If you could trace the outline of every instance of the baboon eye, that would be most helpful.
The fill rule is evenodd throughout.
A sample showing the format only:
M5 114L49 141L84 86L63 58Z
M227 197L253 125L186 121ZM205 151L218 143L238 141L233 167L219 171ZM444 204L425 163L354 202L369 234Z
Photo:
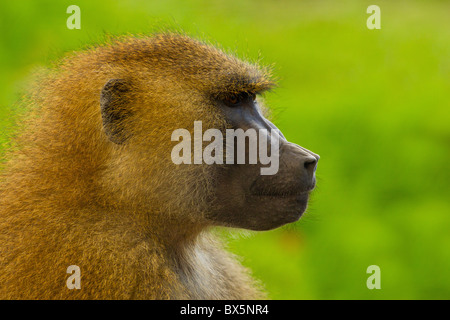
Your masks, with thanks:
M236 104L240 102L239 96L235 94L230 95L227 99L226 99L228 103L232 104Z
M240 103L245 102L255 101L256 97L256 95L255 93L247 92L241 92L243 93L235 94L231 94L227 96L224 100L225 103L229 105L236 105Z

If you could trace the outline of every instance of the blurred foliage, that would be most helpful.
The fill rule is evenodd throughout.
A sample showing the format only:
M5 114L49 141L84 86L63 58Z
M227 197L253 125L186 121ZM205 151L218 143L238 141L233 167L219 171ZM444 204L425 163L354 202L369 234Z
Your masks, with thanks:
M67 52L101 42L106 34L149 33L162 26L183 30L192 35L210 40L235 51L239 56L255 60L260 58L263 64L275 63L275 74L280 77L280 87L265 97L274 110L275 121L287 138L321 155L318 170L318 185L306 214L298 223L273 231L241 234L238 230L228 236L228 245L266 286L273 299L450 299L450 205L449 201L450 119L450 1L378 1L381 11L381 30L368 30L366 25L368 1L271 1L267 0L241 1L144 1L36 1L0 1L0 142L5 143L19 108L16 103L34 68L47 65ZM81 30L66 29L66 7L76 3L81 9ZM366 268L373 264L381 267L381 290L368 290Z

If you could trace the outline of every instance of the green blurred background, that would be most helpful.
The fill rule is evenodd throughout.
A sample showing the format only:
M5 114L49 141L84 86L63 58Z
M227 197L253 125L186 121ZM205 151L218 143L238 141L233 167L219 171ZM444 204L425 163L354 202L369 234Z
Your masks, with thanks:
M175 27L195 36L214 41L237 52L240 57L255 59L261 57L264 64L275 63L275 73L280 79L280 88L266 96L269 105L274 107L275 121L287 138L321 155L318 170L318 185L306 214L298 223L273 231L256 233L236 232L226 236L229 246L264 284L272 299L450 299L450 217L449 188L450 132L450 1L288 1L143 1L27 1L0 1L0 143L6 144L13 127L13 115L20 111L16 103L35 67L48 65L68 52L102 41L106 34L147 33L161 26ZM367 7L376 3L381 9L381 30L370 30L366 27ZM81 9L81 30L68 30L66 7L76 3ZM381 290L369 290L366 286L368 265L378 265L381 270Z

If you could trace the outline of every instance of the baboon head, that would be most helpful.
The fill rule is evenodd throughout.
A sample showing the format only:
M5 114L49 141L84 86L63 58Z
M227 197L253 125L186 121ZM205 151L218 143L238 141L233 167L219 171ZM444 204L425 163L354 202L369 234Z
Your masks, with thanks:
M165 215L212 225L219 225L258 230L267 230L298 220L306 208L309 194L315 185L315 172L319 155L286 140L282 133L266 118L261 95L275 85L267 69L244 62L213 47L180 35L161 35L147 39L132 39L117 43L99 55L99 64L107 61L109 78L103 79L100 107L103 123L104 143L108 145L110 156L107 178L119 193L119 197L131 199L143 207L148 207ZM263 164L259 152L254 163L248 161L253 151L251 142L269 152L278 153L276 169L270 174L261 174L268 164ZM174 140L173 133L180 128L192 139L182 141L192 147L182 149L184 161L176 163L171 156L174 148L182 139ZM226 141L227 130L254 130L258 135L246 138L247 144L243 147ZM211 142L215 142L216 148L212 154L220 160L210 164L198 159L196 146L204 150ZM216 129L222 133L223 141L216 141L219 137L206 139L203 135L208 129ZM201 122L201 133L199 137L194 124ZM246 160L243 164L237 161L241 154ZM216 153L223 149L223 157Z

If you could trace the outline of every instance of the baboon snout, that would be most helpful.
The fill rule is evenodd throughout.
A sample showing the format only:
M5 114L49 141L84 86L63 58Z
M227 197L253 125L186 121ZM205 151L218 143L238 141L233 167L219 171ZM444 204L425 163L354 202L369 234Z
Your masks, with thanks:
M302 147L292 143L287 142L284 146L281 157L283 157L284 152L284 161L286 165L286 168L291 174L292 179L298 180L301 189L305 191L311 191L315 186L316 179L315 178L315 174L320 156Z

